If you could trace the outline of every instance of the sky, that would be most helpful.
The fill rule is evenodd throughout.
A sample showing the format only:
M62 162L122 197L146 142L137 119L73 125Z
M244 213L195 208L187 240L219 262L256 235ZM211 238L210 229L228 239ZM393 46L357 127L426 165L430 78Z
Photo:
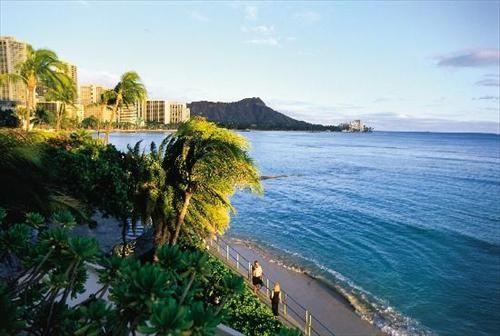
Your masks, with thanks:
M135 70L140 74L148 89L150 98L178 100L188 102L202 100L231 102L250 97L259 97L269 106L292 117L316 123L335 124L359 118L377 130L465 132L500 132L500 1L342 2L250 2L72 1L55 1L37 2L0 0L0 35L13 36L38 48L48 48L57 52L60 58L77 65L80 85L90 82L113 86L124 71Z

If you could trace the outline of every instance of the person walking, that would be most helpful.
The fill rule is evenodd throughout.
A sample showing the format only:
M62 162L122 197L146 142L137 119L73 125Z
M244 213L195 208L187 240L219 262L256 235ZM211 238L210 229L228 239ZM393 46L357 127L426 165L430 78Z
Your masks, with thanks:
M274 284L273 290L270 296L272 308L273 315L276 317L280 316L279 315L279 305L281 301L281 293L279 281Z
M262 268L258 262L259 261L255 260L253 265L252 266L252 283L254 287L254 292L256 295L258 291L263 285L263 272Z

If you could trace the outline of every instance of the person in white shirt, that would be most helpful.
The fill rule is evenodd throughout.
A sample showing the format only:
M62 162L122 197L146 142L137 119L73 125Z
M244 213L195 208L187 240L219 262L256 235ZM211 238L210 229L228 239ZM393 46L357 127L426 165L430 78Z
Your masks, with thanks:
M263 272L262 268L258 262L257 260L253 262L252 269L252 281L254 288L254 293L257 293L259 289L263 286Z

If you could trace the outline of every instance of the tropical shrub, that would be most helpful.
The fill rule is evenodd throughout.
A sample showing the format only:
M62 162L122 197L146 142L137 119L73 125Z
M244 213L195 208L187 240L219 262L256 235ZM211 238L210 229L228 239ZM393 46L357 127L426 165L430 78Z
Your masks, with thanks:
M34 114L33 123L35 125L39 126L43 125L47 126L51 126L55 124L56 117L55 113L43 107L38 106L35 110Z
M220 261L214 257L210 257L210 266L211 272L207 280L205 292L207 300L224 300L223 316L224 316L223 322L229 326L249 336L266 335L275 335L279 333L283 326L273 315L270 309L261 302L247 285L238 294L228 298L226 291L227 286L211 286L212 283L220 283L227 275L233 272Z
M107 257L100 255L96 241L90 238L71 236L70 231L75 219L66 213L53 216L58 223L37 231L30 224L38 223L41 217L33 215L20 224L0 227L0 262L8 255L19 260L24 267L20 272L11 274L9 278L0 281L0 333L10 335L24 333L40 335L128 335L137 331L144 334L167 335L212 335L223 318L223 303L206 302L203 289L210 272L208 255L197 251L184 251L177 247L165 246L158 250L158 262L142 264L134 258ZM68 301L83 293L88 275L87 263L99 263L103 269L97 271L100 289L90 295L88 299L78 304ZM226 301L238 294L243 285L243 280L230 272L211 286L218 287L225 286ZM102 298L108 290L112 306ZM0 218L4 218L4 211L0 211Z
M98 127L99 120L95 117L93 116L91 116L86 118L81 121L81 127L85 129L97 129Z
M2 130L0 134L0 152L2 156L0 163L0 206L8 210L8 222L14 222L23 218L26 213L33 211L48 215L52 212L62 209L72 208L78 213L78 202L62 192L62 188L56 183L50 183L47 172L47 167L43 161L44 148L43 144L48 137L47 133L39 132L26 133L13 130L6 131Z
M21 124L21 122L19 118L15 112L15 108L13 106L12 108L4 109L0 109L0 127L4 127L15 128L19 127Z
M65 192L76 197L87 205L90 210L98 210L105 214L121 219L128 217L130 210L130 204L128 194L128 180L127 173L123 167L123 154L111 145L105 145L98 141L93 139L86 132L78 132L68 135L62 135L49 139L45 148L43 160L45 166L50 167L48 174L51 182L61 186Z

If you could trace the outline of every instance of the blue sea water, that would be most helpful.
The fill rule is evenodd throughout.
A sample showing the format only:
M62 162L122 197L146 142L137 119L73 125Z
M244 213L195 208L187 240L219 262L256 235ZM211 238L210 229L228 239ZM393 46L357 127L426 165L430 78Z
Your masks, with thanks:
M239 191L232 199L238 213L233 217L229 235L251 241L272 249L284 262L310 272L337 287L356 304L359 313L390 333L416 335L430 334L449 335L498 335L500 331L500 136L484 134L401 133L381 132L362 134L289 132L255 132L242 133L252 143L252 154L264 176L283 175L287 177L264 180L265 193L262 197ZM120 148L139 139L160 141L161 134L113 134L112 141Z

